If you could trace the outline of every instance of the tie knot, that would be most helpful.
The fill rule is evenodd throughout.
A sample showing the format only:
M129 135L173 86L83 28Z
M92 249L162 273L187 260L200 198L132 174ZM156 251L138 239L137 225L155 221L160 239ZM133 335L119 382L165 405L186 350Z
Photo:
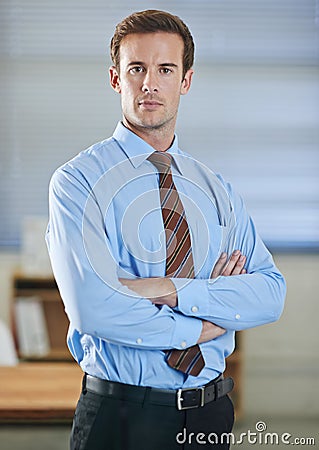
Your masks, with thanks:
M170 169L172 160L172 156L165 152L154 151L148 158L149 161L157 168L158 172L162 173L163 172L168 172Z

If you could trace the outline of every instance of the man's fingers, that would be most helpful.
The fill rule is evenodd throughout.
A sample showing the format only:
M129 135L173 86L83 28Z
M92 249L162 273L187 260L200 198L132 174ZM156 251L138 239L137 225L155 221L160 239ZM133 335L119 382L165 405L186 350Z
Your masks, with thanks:
M221 275L226 276L230 276L232 273L238 262L241 255L240 251L239 250L235 250L231 255L228 261L221 274Z
M216 278L220 275L221 275L223 269L226 263L227 259L227 255L224 251L220 256L215 265L212 273L211 278Z
M236 275L242 274L242 269L243 271L246 260L246 258L244 255L243 256L239 250L235 250L232 254L227 264L224 268L221 274L221 275L225 276Z
M224 251L218 259L215 265L212 273L211 278L216 278L221 275L224 276L238 275L247 273L244 267L246 260L246 256L241 254L240 250L235 250L231 255L227 262L227 255Z
M238 259L236 264L233 269L231 275L237 275L241 274L243 269L246 262L246 256L242 255L240 255L239 259Z

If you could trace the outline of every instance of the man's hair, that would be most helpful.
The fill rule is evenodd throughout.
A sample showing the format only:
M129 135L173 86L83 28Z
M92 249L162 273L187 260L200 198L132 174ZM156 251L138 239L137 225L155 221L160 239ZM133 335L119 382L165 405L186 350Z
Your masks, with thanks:
M187 71L193 66L194 60L194 42L190 31L183 21L179 17L164 11L156 10L146 10L144 11L136 12L123 19L116 27L115 32L111 40L110 48L111 52L111 58L118 72L119 72L120 60L120 46L122 41L127 35L139 33L145 33L166 32L180 35L184 43L183 66L183 78Z

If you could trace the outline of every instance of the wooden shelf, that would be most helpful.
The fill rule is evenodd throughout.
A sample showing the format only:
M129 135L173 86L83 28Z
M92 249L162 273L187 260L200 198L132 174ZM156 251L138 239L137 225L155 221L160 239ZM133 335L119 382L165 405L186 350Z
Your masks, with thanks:
M83 373L79 366L75 363L41 363L32 362L28 363L21 363L17 366L13 367L0 367L0 422L34 421L41 422L57 422L71 421L73 417L76 405L80 392L81 381Z
M30 358L34 360L42 359L48 361L70 360L71 358L69 351L66 344L66 339L69 322L64 310L64 307L54 278L38 277L25 276L21 274L16 274L13 278L13 291L12 295L13 303L19 298L27 302L28 299L35 298L42 304L49 340L50 348L50 352L42 358ZM22 356L19 352L19 348L16 330L16 325L13 313L13 328L17 345L17 350L20 357Z

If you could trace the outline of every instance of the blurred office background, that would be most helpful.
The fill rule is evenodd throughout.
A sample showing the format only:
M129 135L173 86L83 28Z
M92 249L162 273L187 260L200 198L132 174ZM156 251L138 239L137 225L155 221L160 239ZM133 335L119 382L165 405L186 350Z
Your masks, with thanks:
M58 166L93 143L111 135L120 117L119 96L108 87L109 45L116 23L133 11L152 8L167 10L180 16L190 27L196 43L195 75L190 93L182 98L177 130L181 148L195 156L232 183L241 194L263 237L287 281L288 291L285 310L279 323L247 331L243 335L243 421L272 417L273 423L284 419L287 432L298 432L299 417L308 423L319 423L319 276L319 0L177 0L173 1L83 0L0 0L0 212L0 319L9 325L13 274L22 265L23 231L28 216L46 217L48 184L51 175Z

